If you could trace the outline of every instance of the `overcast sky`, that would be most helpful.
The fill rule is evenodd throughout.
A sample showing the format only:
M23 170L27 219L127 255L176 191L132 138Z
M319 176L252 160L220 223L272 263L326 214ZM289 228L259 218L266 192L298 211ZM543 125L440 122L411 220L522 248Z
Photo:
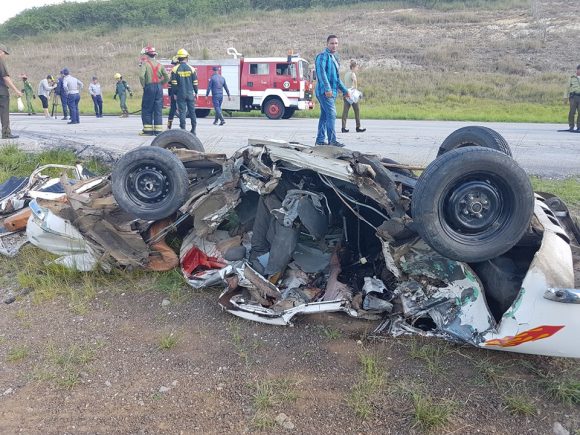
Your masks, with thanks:
M63 0L2 0L2 4L0 7L0 23L2 23L26 9L36 7L52 4L63 3ZM75 0L76 3L80 0Z

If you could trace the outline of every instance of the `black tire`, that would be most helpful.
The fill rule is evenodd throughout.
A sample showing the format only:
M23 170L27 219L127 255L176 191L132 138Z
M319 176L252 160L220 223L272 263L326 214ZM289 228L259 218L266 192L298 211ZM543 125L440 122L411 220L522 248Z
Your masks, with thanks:
M532 216L534 204L534 195L529 178L523 169L511 158L497 151L480 147L469 147L452 150L432 162L420 176L413 193L412 204L414 228L431 247L441 254L452 259L468 262L478 262L497 257L512 248L520 239L527 229Z
M183 164L171 151L158 147L141 147L125 154L115 165L112 172L112 192L120 208L129 213L141 219L148 220L158 220L171 215L185 202L189 185L187 172Z
M210 109L195 109L196 118L206 118L210 113Z
M439 149L437 158L445 153L457 148L471 146L478 146L493 149L512 157L512 152L506 140L496 131L486 127L478 126L467 126L459 129L450 134L443 142Z
M269 98L264 105L263 109L264 113L268 119L277 120L283 118L285 112L285 108L283 102L278 98Z
M290 108L285 108L284 115L283 113L282 119L290 119L294 114L296 110L296 108L292 107L288 107Z
M180 129L167 130L156 136L151 143L151 146L167 149L176 148L187 149L202 152L204 152L204 146L198 137L188 131Z

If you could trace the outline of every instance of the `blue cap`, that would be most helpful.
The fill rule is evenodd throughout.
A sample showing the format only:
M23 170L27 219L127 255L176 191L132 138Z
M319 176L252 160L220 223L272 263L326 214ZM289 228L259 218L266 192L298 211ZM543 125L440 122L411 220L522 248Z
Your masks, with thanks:
M64 69L60 72L64 75L69 75L69 71L68 68L62 68Z

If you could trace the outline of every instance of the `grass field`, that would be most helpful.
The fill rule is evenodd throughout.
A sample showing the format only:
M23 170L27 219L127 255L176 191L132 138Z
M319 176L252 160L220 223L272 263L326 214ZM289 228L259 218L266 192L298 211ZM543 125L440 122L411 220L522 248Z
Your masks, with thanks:
M141 99L137 64L140 48L149 43L155 45L161 57L170 57L182 46L196 59L225 59L227 47L234 46L247 56L285 56L287 48L293 48L311 62L324 45L325 36L330 32L340 33L340 52L343 74L350 58L360 62L359 85L365 96L361 109L363 118L382 119L416 119L558 123L566 120L567 109L562 100L570 70L579 62L567 47L576 34L574 19L564 12L566 1L559 5L533 0L469 1L417 1L411 9L408 3L387 2L361 3L356 9L346 6L302 10L241 12L235 16L194 18L184 26L174 25L111 29L98 27L74 32L61 32L14 41L8 65L15 78L26 71L34 88L47 73L55 74L65 66L88 86L91 76L98 75L104 90L104 111L108 114L120 113L118 102L112 100L115 73L120 71L135 91L135 97L127 101L131 112L138 111ZM93 114L92 102L85 89L80 106L82 114ZM318 116L318 110L297 113L297 116ZM223 32L225 19L229 31Z

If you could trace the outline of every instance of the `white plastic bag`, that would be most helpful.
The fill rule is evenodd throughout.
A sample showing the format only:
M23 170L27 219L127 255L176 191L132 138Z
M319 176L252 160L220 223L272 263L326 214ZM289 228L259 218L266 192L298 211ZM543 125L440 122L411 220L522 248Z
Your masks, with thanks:
M363 97L362 92L357 89L353 88L349 89L350 98L346 98L346 100L349 104L358 103Z
M17 107L19 112L23 112L24 110L24 104L21 97L18 97L17 100Z

